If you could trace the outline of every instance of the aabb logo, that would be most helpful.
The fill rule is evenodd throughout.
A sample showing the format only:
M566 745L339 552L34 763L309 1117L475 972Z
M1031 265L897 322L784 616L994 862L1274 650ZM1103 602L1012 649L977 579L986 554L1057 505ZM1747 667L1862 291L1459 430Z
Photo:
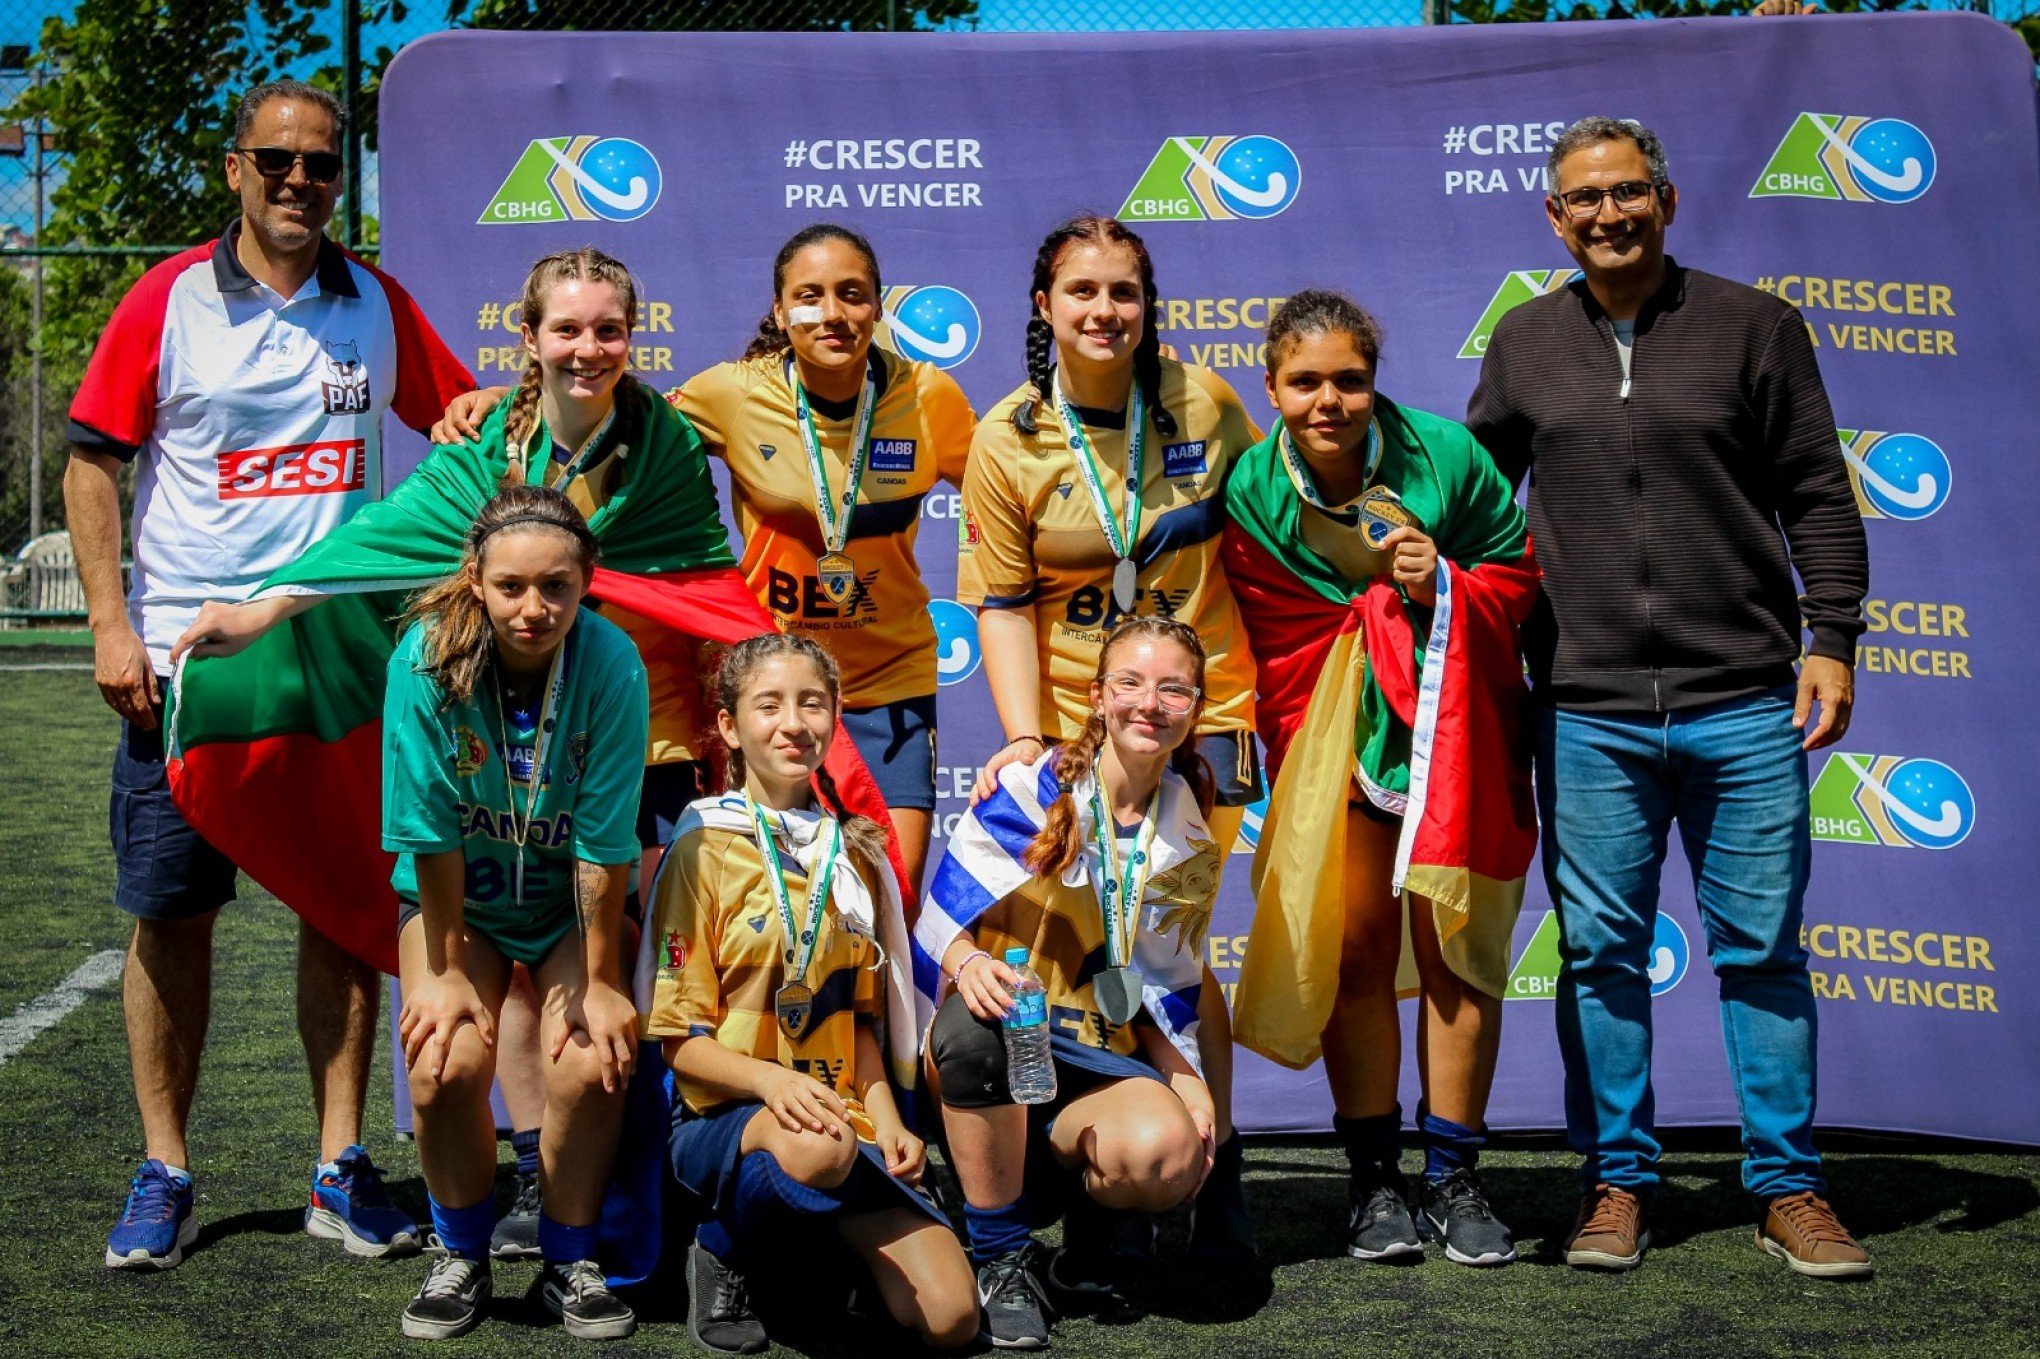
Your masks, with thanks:
M1937 512L1947 501L1953 473L1949 457L1937 443L1919 434L1842 429L1837 431L1860 514L1867 519L1923 520Z
M321 441L262 449L234 451L217 455L219 496L221 500L352 492L366 488L365 440L357 439Z
M1750 191L1750 198L1784 196L1857 202L1908 203L1924 195L1934 180L1937 156L1930 140L1915 124L1898 119L1802 112L1798 115Z
M885 322L878 338L908 359L932 363L945 371L959 366L972 355L982 335L982 320L972 300L960 290L942 285L907 285L885 288L883 296Z
M1504 314L1525 302L1542 295L1558 291L1580 275L1577 269L1560 268L1539 270L1515 270L1507 274L1458 353L1459 358L1483 358L1496 325Z
M630 222L644 216L657 203L662 187L662 172L655 157L644 145L626 138L579 135L542 138L531 141L481 215L478 224L523 224L572 221Z
M1813 838L1833 842L1945 850L1959 845L1974 829L1977 808L1972 792L1958 772L1942 762L1926 758L1836 753L1830 757L1810 791Z
M1294 203L1300 186L1300 160L1286 144L1270 135L1170 137L1161 145L1117 215L1121 220L1138 222L1257 220L1275 217Z

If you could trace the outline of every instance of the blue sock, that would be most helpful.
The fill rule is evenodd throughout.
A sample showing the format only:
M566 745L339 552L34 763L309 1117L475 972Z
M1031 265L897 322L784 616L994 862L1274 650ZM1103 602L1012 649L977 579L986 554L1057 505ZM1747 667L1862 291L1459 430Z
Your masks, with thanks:
M516 1156L516 1172L521 1175L536 1174L539 1168L539 1154L540 1130L536 1128L526 1131L513 1131L510 1141Z
M983 1265L1025 1246L1030 1240L1024 1196L1003 1207L981 1209L965 1204L965 1218L973 1264Z
M1418 1125L1425 1152L1425 1181L1435 1183L1462 1169L1472 1170L1477 1166L1479 1151L1485 1142L1485 1135L1434 1114L1420 1107Z
M476 1260L486 1260L497 1217L493 1196L486 1197L477 1204L462 1208L449 1208L428 1193L429 1205L434 1228L443 1246L450 1255Z
M541 1210L538 1231L538 1239L542 1258L549 1263L566 1264L595 1257L599 1226L593 1223L583 1226L569 1226L556 1221L548 1214Z
M733 1259L736 1248L735 1243L727 1228L719 1218L709 1217L701 1222L696 1233L696 1242L707 1252L726 1264Z

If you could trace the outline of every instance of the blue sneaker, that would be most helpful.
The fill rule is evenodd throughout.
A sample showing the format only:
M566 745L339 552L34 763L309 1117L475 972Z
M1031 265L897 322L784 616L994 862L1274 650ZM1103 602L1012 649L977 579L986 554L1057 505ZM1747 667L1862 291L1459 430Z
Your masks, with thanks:
M110 1235L104 1261L110 1269L167 1270L180 1264L188 1247L195 1241L198 1229L193 1214L193 1185L189 1175L172 1175L161 1160L146 1159L135 1173L120 1221Z
M416 1224L389 1200L380 1173L363 1147L355 1144L347 1148L329 1170L322 1166L317 1170L305 1218L305 1232L316 1238L340 1240L349 1254L377 1258L414 1253L420 1248L420 1233Z

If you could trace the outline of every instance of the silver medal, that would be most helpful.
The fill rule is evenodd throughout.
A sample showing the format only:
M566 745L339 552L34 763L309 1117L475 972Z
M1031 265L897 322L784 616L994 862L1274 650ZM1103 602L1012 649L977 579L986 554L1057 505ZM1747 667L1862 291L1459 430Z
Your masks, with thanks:
M1131 558L1119 558L1113 567L1112 592L1115 605L1119 613L1128 613L1133 609L1137 585L1137 568Z
M1092 981L1092 990L1102 1016L1113 1025L1123 1025L1131 1021L1140 1010L1142 1001L1141 984L1131 968L1118 967L1103 970Z

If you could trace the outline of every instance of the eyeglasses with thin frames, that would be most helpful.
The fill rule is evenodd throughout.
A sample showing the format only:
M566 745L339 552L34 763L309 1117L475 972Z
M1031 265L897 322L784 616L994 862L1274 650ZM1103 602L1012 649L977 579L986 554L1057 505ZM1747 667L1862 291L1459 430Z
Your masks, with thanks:
M1118 671L1104 676L1104 688L1117 707L1133 708L1151 692L1155 694L1158 705L1166 713L1179 716L1190 711L1202 693L1198 688L1173 681L1164 681L1153 684L1132 672Z
M277 147L235 147L234 151L248 157L259 174L266 179L281 179L288 176L295 165L302 163L307 180L316 184L329 184L339 177L344 166L343 156L336 152L297 152Z
M1552 196L1562 203L1570 217L1585 219L1598 215L1604 200L1612 197L1619 211L1634 212L1644 208L1656 186L1648 181L1626 181L1604 189L1597 187L1584 187Z

